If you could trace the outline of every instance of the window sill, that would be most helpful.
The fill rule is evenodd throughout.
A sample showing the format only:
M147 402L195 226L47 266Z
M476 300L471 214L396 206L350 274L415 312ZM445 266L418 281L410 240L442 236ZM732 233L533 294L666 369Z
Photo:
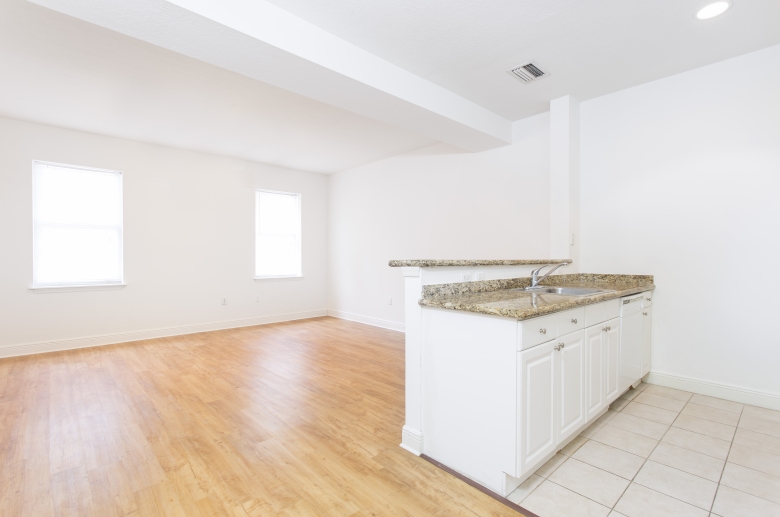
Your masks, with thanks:
M292 275L288 276L274 276L254 277L255 282L276 281L300 280L304 278L303 275Z
M29 287L30 290L37 294L50 293L75 292L88 291L97 291L120 290L125 288L127 284L106 284L84 285L53 286L39 287Z

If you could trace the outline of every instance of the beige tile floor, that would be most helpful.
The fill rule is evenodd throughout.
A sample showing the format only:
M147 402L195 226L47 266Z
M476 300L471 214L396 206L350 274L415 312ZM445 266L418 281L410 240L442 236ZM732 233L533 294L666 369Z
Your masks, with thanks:
M643 383L636 389L629 390L613 403L609 411L572 441L509 496L510 500L542 517L657 517L661 516L720 517L780 517L780 412Z

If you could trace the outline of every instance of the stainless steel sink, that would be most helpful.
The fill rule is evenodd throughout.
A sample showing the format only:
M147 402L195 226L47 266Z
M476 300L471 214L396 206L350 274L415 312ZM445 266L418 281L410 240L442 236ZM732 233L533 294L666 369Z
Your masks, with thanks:
M553 294L569 296L585 296L602 293L611 292L611 290L588 288L560 287L555 287L540 286L532 288L530 287L525 288L526 291L537 294Z

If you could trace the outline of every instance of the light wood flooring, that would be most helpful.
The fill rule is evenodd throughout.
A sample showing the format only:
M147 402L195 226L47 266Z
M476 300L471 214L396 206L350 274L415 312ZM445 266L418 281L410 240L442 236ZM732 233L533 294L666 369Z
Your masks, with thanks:
M398 446L403 419L403 334L331 318L317 319L0 360L0 513L3 517L60 515L77 516L341 516L398 515L411 516L515 516L519 514Z

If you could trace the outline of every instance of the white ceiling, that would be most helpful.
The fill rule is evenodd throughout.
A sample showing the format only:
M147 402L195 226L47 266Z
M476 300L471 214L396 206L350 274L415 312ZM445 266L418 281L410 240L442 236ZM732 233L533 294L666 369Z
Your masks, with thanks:
M326 173L342 170L432 144L434 140L229 71L20 0L1 0L0 8L0 116L15 118L158 144L241 158L309 171Z
M242 156L251 151L255 159L326 172L430 143L432 139L475 151L512 143L514 121L548 110L550 100L569 94L581 101L780 43L780 0L734 0L734 7L722 17L702 22L694 19L695 11L710 0L652 0L643 2L620 0L495 0L478 2L461 0L190 0L28 0L154 45L134 44L82 24L61 33L60 39L34 57L60 68L64 77L113 75L111 88L120 88L121 98L136 99L130 110L124 102L98 106L94 118L109 126L121 118L141 136L163 123L166 129L153 137L187 139L190 146L212 146ZM526 86L508 75L505 70L532 59L552 76ZM51 109L63 111L62 120L75 119L59 99L50 102ZM69 48L72 54L65 60L45 56ZM90 37L113 41L113 45L86 41ZM80 102L94 102L93 95L83 94ZM13 54L10 39L2 54ZM19 0L3 0L7 4L19 8ZM20 29L16 37L30 44ZM70 89L84 81L74 78ZM182 120L169 120L175 111ZM58 17L56 27L68 25ZM30 100L26 109L39 105Z
M273 3L341 38L513 121L548 110L550 100L570 94L581 101L723 60L780 43L780 0L733 0L733 8L721 17L706 21L694 20L695 11L714 0L493 0L487 1L455 0L268 0ZM530 60L537 62L552 76L526 86L507 74L506 70Z

